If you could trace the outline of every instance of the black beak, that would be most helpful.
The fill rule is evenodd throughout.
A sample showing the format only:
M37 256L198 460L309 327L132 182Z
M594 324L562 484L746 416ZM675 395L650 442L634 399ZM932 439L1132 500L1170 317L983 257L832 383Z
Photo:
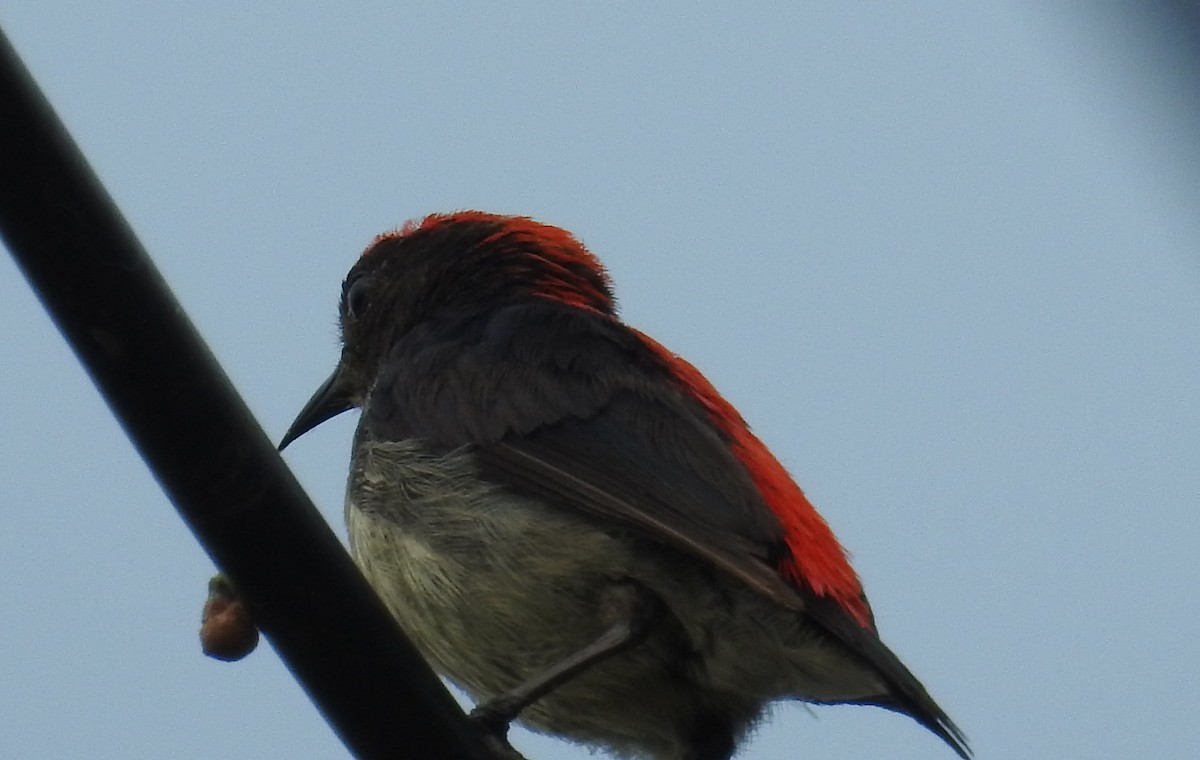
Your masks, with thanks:
M341 365L330 375L307 402L279 443L278 450L281 451L288 445L306 432L337 415L354 407L348 389L343 386Z

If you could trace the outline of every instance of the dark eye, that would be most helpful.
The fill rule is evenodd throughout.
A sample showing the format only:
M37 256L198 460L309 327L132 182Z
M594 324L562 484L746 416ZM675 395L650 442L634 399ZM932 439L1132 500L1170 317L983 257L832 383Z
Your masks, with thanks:
M345 295L345 307L347 317L353 320L361 318L369 306L369 298L368 279L360 276L348 285Z

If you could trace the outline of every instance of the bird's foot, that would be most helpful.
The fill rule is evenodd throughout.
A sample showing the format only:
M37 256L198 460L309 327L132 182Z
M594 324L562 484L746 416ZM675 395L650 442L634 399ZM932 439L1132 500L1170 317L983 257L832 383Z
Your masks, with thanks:
M510 725L527 703L522 695L505 694L479 704L471 712L469 717L474 722L486 733L504 740L506 736Z
M523 706L511 698L500 697L481 704L471 711L469 717L480 729L488 746L496 756L505 760L525 760L525 758L513 748L507 739L507 735L510 724Z

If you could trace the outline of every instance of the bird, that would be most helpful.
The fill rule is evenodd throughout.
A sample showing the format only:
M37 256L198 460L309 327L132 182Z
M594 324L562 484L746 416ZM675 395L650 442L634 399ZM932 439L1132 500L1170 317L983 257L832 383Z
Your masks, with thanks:
M280 449L342 411L362 410L354 437L344 511L352 558L433 669L477 700L471 718L501 740L512 722L630 760L728 760L775 702L872 705L912 717L965 759L972 755L967 739L898 657L881 641L867 597L842 545L786 469L697 368L618 317L612 282L600 260L567 230L521 216L460 211L430 214L377 237L358 258L342 284L339 313L342 352L335 370L306 403L281 441Z

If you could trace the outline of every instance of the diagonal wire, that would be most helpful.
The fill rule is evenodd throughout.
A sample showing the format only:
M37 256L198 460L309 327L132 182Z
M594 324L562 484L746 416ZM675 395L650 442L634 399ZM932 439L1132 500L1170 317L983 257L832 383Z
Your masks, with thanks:
M361 758L414 757L455 760L493 760L494 754L388 615L236 393L7 40L0 31L0 233L20 268L179 512L219 568L231 578L266 636L346 745Z

